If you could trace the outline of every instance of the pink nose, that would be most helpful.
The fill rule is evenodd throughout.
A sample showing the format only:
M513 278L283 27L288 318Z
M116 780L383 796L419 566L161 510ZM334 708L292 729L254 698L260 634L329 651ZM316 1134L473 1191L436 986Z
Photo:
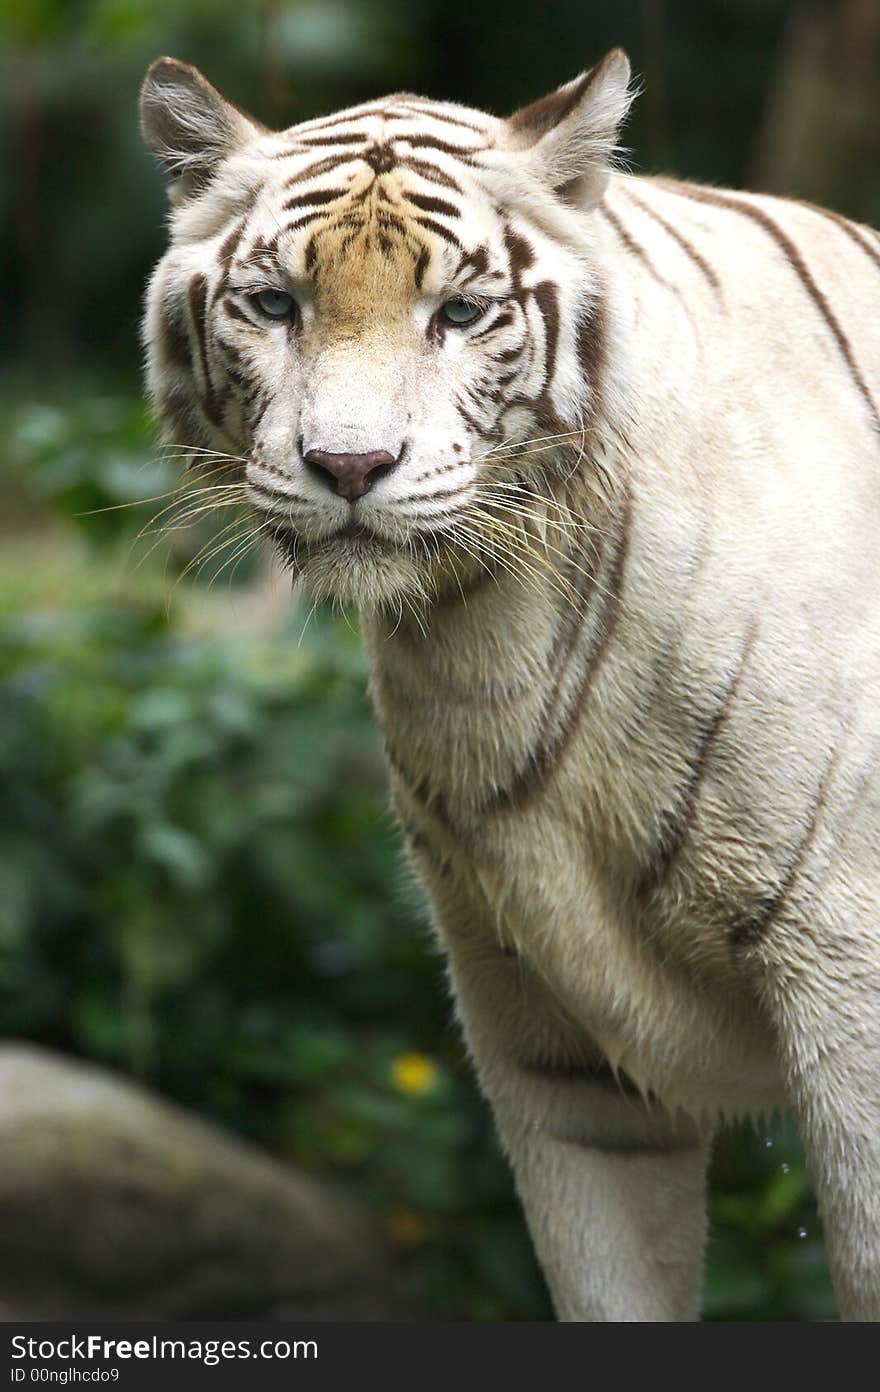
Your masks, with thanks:
M356 454L334 453L312 448L304 457L312 472L341 496L352 502L365 495L377 480L391 471L398 461L387 451L382 450Z

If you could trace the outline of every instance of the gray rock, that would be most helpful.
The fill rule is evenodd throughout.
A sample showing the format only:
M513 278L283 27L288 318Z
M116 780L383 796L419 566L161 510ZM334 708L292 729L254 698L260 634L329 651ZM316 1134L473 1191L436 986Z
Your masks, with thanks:
M17 1319L127 1318L134 1319L392 1319L381 1238L345 1198L219 1128L102 1069L31 1046L3 1042L0 1057L0 1314Z

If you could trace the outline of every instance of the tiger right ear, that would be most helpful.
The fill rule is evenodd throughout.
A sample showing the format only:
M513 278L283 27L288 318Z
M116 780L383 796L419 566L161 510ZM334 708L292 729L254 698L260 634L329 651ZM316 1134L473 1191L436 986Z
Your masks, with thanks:
M629 88L630 66L626 53L615 48L594 67L560 88L510 116L507 121L510 142L514 149L525 151L540 177L562 196L582 205L596 202L601 196L618 142L619 130L636 93Z
M177 188L184 193L194 192L205 183L220 160L246 145L266 128L228 101L195 66L173 58L161 57L151 65L142 84L140 96L140 124L145 143L178 181Z

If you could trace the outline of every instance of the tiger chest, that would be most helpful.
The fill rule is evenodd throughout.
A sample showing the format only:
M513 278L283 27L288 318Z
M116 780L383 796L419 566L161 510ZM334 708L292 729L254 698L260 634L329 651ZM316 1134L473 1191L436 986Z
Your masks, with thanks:
M514 1054L531 1038L552 1038L562 1020L583 1049L597 1046L609 1061L670 1106L682 1106L694 1112L720 1105L742 1111L774 1104L779 1090L771 1041L747 983L703 941L701 926L681 916L663 923L636 908L618 877L623 867L598 863L580 818L551 802L490 818L468 835L426 812L396 778L395 798L414 867L429 897L440 942L454 960L465 956L479 973L491 976L500 991L498 1009L522 1014L521 1038L511 1044ZM565 1065L570 1045L564 1043L558 1064Z
M437 686L423 705L396 702L386 683L378 706L389 758L395 802L417 873L433 904L438 931L449 951L463 938L493 972L517 963L508 991L519 991L524 969L543 983L546 1016L565 1016L617 1066L671 1105L708 1108L722 1091L732 1108L773 1105L777 1086L772 1046L748 979L730 948L731 925L746 919L749 904L761 904L765 878L733 840L725 851L720 833L732 813L712 785L680 841L669 840L667 808L675 805L683 766L644 707L611 721L601 686L566 741L554 741L554 726L540 723L546 691L535 681L494 712L451 699L448 687ZM528 752L553 747L552 765Z

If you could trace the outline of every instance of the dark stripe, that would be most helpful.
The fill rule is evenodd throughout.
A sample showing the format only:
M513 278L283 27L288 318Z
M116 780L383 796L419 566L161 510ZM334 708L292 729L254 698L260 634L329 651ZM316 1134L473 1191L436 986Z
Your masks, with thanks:
M584 1083L627 1096L641 1097L641 1092L629 1076L621 1070L615 1071L605 1056L599 1055L594 1058L583 1060L539 1058L519 1061L520 1069L531 1076L554 1081Z
M444 226L433 219L428 217L420 216L413 219L418 225L425 228L451 245L452 245L460 248L461 244L457 236Z
M409 170L425 180L447 188L457 193L462 194L461 186L449 175L438 166L427 161L407 157L399 160L399 165Z
M399 215L384 208L378 208L374 214L375 220L383 229L395 231L405 237L407 230L407 224Z
M400 143L406 143L410 148L419 149L433 149L459 158L465 163L471 163L470 156L480 152L481 147L468 147L455 145L444 141L427 134L416 134L396 137Z
M756 619L747 633L736 669L714 716L705 729L691 761L690 776L679 796L678 805L674 815L670 815L649 863L644 870L638 886L640 896L645 897L655 892L668 874L685 840L695 815L701 787L706 771L712 746L729 717L757 636L758 624Z
M388 173L395 169L398 162L396 154L391 146L387 143L379 145L374 143L363 151L361 157L377 175ZM372 191L373 185L364 190L364 195ZM380 196L387 197L384 192L380 187Z
M231 295L227 294L223 297L222 304L225 311L230 316L256 332L260 331L257 326L240 307L236 301Z
M427 493L414 493L394 498L394 507L415 502L430 502L452 498L462 494L465 486L463 485L452 489Z
M681 293L678 287L670 283L657 269L647 250L642 246L628 230L614 212L604 203L600 203L596 211L608 221L618 238L630 253L636 257L644 265L655 281L665 289L681 297Z
M274 253L277 242L277 235L269 240L266 240L261 234L256 236L250 247L248 254L238 263L244 265L254 260L259 258L267 253L274 258Z
M239 245L247 220L246 214L236 222L221 245L218 252L218 259L222 273L221 281L217 293L224 288L227 280L230 263Z
M278 490L273 490L249 480L248 488L257 494L268 503L298 503L309 505L310 501L307 497L288 491L291 480L289 474L280 469L261 460L260 470L278 479L286 487Z
M410 111L426 115L437 121L455 125L472 131L488 139L490 134L485 128L463 119L438 110L428 102L407 101L404 106Z
M545 369L543 382L539 396L547 392L555 372L559 332L559 317L557 288L551 281L543 281L532 292L544 322L546 335L545 344Z
M313 146L323 130L346 125L355 125L359 122L383 115L381 103L360 107L355 111L346 112L304 124L310 128L295 127L289 132L295 143L275 153L273 158L292 158L301 153L304 145ZM302 135L296 136L295 130L302 130Z
M202 404L206 415L213 424L219 424L219 418L215 393L208 367L207 357L205 316L207 295L207 278L199 272L190 279L188 291L188 301L191 317L197 340L201 369L204 385L204 398Z
M258 428L273 398L271 391L265 391L261 397L256 402L254 412L249 422L251 429L255 432Z
M378 206L373 207L372 214L376 221L385 227L405 232L407 228L407 222L404 214L395 210L390 204L390 200L383 196ZM363 218L368 214L361 214Z
M448 878L452 870L452 863L449 857L444 855L434 846L425 832L408 819L401 818L401 826L411 853L421 853L429 863L430 867L442 878Z
M863 234L876 235L871 228L864 228L839 214L832 211L803 201L801 205L818 215L832 221L842 231L880 268L880 250L869 243Z
M461 839L461 831L454 824L444 795L430 783L427 778L417 778L407 767L400 757L386 733L384 742L386 756L392 770L404 787L408 796L417 803L452 836Z
M834 338L855 383L872 416L876 428L880 431L880 413L855 359L851 345L827 298L818 285L796 245L784 230L761 208L725 194L696 185L680 185L672 180L663 184L683 197L738 213L753 220L774 240L799 278Z
M722 295L722 285L717 273L707 260L688 238L672 223L665 218L652 206L636 196L628 182L622 186L627 197L647 216L654 220L679 246L698 268L720 299Z
M484 805L485 811L523 807L539 793L564 756L578 725L591 688L612 641L620 615L622 591L632 523L632 498L628 490L624 497L622 512L614 553L602 592L602 607L592 635L579 690L570 702L561 726L553 739L535 748L523 767L506 788L497 790ZM551 655L551 670L556 661L556 676L545 707L546 715L554 713L582 625L576 621L563 643L562 631L558 634L556 647L563 647L563 653ZM587 575L580 575L580 584L586 587L594 578L587 565L582 566ZM578 599L584 598L579 589Z
M576 338L578 358L586 381L590 388L591 396L589 410L591 423L594 427L603 413L602 382L607 349L606 340L606 314L604 300L594 291L594 296L581 314L577 323Z
M335 230L347 228L356 232L364 229L367 224L367 216L361 211L354 209L349 209L336 213L325 213L321 215L330 219L328 225ZM383 217L382 210L377 210L376 222L384 223L388 221Z
M462 461L457 459L449 463L431 468L417 475L411 482L416 485L429 479L444 475L462 468Z
M460 210L454 205L443 199L408 192L404 194L406 201L427 212L456 218L460 217Z
M515 232L509 225L505 225L504 232L504 240L509 260L510 276L516 291L521 290L521 280L522 272L528 269L534 264L535 258L534 249L526 238Z
M304 140L318 134L325 129L329 129L344 125L355 125L362 120L384 115L383 102L379 100L371 103L366 103L355 109L306 122L299 129L308 126L300 138Z
M478 409L484 409L489 403L497 402L498 396L485 380L479 379L478 381L465 388L465 394Z
M495 439L495 426L485 426L480 422L469 412L460 398L456 396L453 402L463 422L483 440Z
M320 136L304 136L297 142L301 146L311 147L334 146L348 146L358 144L365 144L370 138L366 132L355 132L348 134L324 137Z
M624 1158L637 1158L647 1155L666 1155L677 1154L687 1151L692 1152L698 1149L698 1144L691 1140L683 1141L674 1136L652 1138L617 1135L582 1139L577 1137L555 1136L556 1141Z
M454 278L458 280L466 269L470 273L461 283L466 285L473 279L486 274L489 263L487 246L481 245L471 251L463 253L453 273Z
M240 369L244 364L243 358L237 346L229 342L217 332L215 332L214 341L217 348L221 350L222 354Z
M747 917L734 924L730 934L730 944L734 951L755 947L765 938L782 913L799 876L816 836L827 799L828 790L839 760L839 748L831 754L817 790L810 822L784 877L773 894L767 898Z
M357 157L352 154L336 154L324 158L310 164L287 180L284 187L293 187L337 169L346 164L352 163Z
M509 311L505 311L501 313L485 327L470 337L470 341L477 341L486 335L506 326L513 322L513 314ZM516 358L523 349L519 348L513 351ZM504 354L497 356L496 361L500 361L504 360Z
M323 209L318 209L314 211L304 214L283 227L282 232L286 234L298 231L310 225L318 220L333 215L328 213ZM347 224L344 220L337 225L352 225L349 221ZM362 221L356 225L363 226Z
M203 429L203 422L199 416L189 390L189 383L183 384L179 380L160 390L157 396L157 404L163 423L163 431L170 444L176 436L178 440L189 438L189 430L194 424Z
M192 366L190 345L182 315L182 306L179 300L163 296L160 302L159 337L159 345L162 352L176 367L191 371Z
M295 196L285 201L282 206L286 211L295 207L318 206L323 205L345 196L351 191L347 186L328 190L315 191Z
M423 246L419 251L415 261L414 272L414 279L416 288L421 289L423 284L424 274L430 260L430 254L427 248Z

